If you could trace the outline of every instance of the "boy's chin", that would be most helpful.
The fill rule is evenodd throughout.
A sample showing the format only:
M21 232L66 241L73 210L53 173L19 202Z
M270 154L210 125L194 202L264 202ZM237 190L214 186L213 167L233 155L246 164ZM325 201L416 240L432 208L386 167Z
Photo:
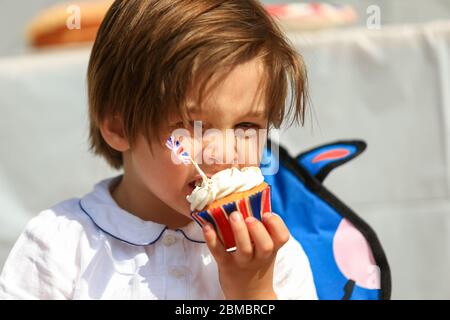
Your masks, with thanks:
M179 214L182 216L184 217L182 218L185 218L187 223L192 222L190 221L194 221L194 220L191 215L190 212L184 212Z
M191 216L190 207L190 206L187 200L183 199L186 201L186 204L181 205L177 208L175 209L180 215L189 219L189 220L193 220Z

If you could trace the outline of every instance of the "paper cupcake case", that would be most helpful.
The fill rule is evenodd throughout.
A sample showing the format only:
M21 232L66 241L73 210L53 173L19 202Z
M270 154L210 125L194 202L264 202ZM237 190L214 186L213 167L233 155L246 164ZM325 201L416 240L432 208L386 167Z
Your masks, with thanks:
M239 211L245 220L247 217L252 216L261 221L262 214L266 212L271 212L271 199L270 186L268 185L263 190L244 198L233 201L223 205L198 212L195 211L191 213L192 218L202 227L207 223L210 223L214 228L219 238L227 251L232 251L236 250L236 246L235 241L229 220L230 214L235 211Z

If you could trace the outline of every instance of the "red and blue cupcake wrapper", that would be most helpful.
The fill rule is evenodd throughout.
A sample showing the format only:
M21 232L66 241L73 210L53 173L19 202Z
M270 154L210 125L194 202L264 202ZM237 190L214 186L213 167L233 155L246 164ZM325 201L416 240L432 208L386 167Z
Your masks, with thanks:
M236 246L233 234L229 221L230 214L235 211L239 211L245 220L247 217L252 216L261 221L262 214L266 212L271 212L271 199L270 186L268 185L265 189L250 196L221 206L199 212L195 211L191 213L192 218L199 223L202 228L206 223L210 223L214 228L219 238L227 251L234 251Z

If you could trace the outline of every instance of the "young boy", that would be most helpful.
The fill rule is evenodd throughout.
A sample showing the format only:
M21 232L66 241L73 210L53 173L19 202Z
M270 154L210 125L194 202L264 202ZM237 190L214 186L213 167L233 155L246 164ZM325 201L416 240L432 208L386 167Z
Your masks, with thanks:
M290 234L279 215L269 213L260 221L250 217L244 220L237 211L229 216L236 243L236 252L226 252L212 226L201 227L191 219L189 204L185 197L191 193L198 175L193 166L173 164L171 152L163 144L177 128L193 133L192 121L201 121L202 128L223 132L231 130L265 130L271 127L280 127L286 114L292 113L295 120L303 121L305 109L305 87L306 75L301 58L288 43L282 33L257 0L129 0L113 2L100 28L91 54L88 71L88 83L91 149L116 169L123 168L123 175L99 182L92 191L80 199L65 200L31 220L13 248L0 277L0 298L84 299L317 299L309 262L301 246ZM226 168L249 166L247 154L261 152L248 144L240 150L228 139L225 153L233 162L216 161L222 148L212 140L202 139L201 151L209 150L209 160L199 164L208 177ZM295 103L285 110L289 79ZM182 145L193 151L194 139L186 138Z

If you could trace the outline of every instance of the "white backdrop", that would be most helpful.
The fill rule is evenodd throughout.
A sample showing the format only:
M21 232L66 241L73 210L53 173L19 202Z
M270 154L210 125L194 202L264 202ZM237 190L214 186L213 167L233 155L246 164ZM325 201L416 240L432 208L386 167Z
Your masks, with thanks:
M335 4L348 5L353 6L360 18L358 24L364 25L367 17L367 8L372 5L376 5L380 7L381 13L381 21L383 25L397 23L422 23L436 19L450 19L450 1L446 0L339 0L327 1ZM28 49L25 42L24 33L25 27L38 12L47 8L52 5L65 4L71 5L78 1L87 1L85 0L35 0L31 1L27 0L0 0L0 56L11 55L27 52ZM319 2L316 0L261 0L262 3L267 4L293 2Z
M311 96L315 112L305 128L292 127L282 133L282 143L294 154L316 145L340 139L364 139L368 144L368 149L362 156L332 173L325 183L333 192L363 217L376 231L386 251L392 269L393 285L393 298L417 299L424 298L450 298L450 231L449 162L450 115L450 22L386 27L379 31L360 29L331 30L305 34L289 34L293 43L305 57L309 69ZM0 59L0 213L0 266L29 217L61 200L85 194L101 178L115 174L100 160L88 154L85 79L89 48L47 51L23 56Z

